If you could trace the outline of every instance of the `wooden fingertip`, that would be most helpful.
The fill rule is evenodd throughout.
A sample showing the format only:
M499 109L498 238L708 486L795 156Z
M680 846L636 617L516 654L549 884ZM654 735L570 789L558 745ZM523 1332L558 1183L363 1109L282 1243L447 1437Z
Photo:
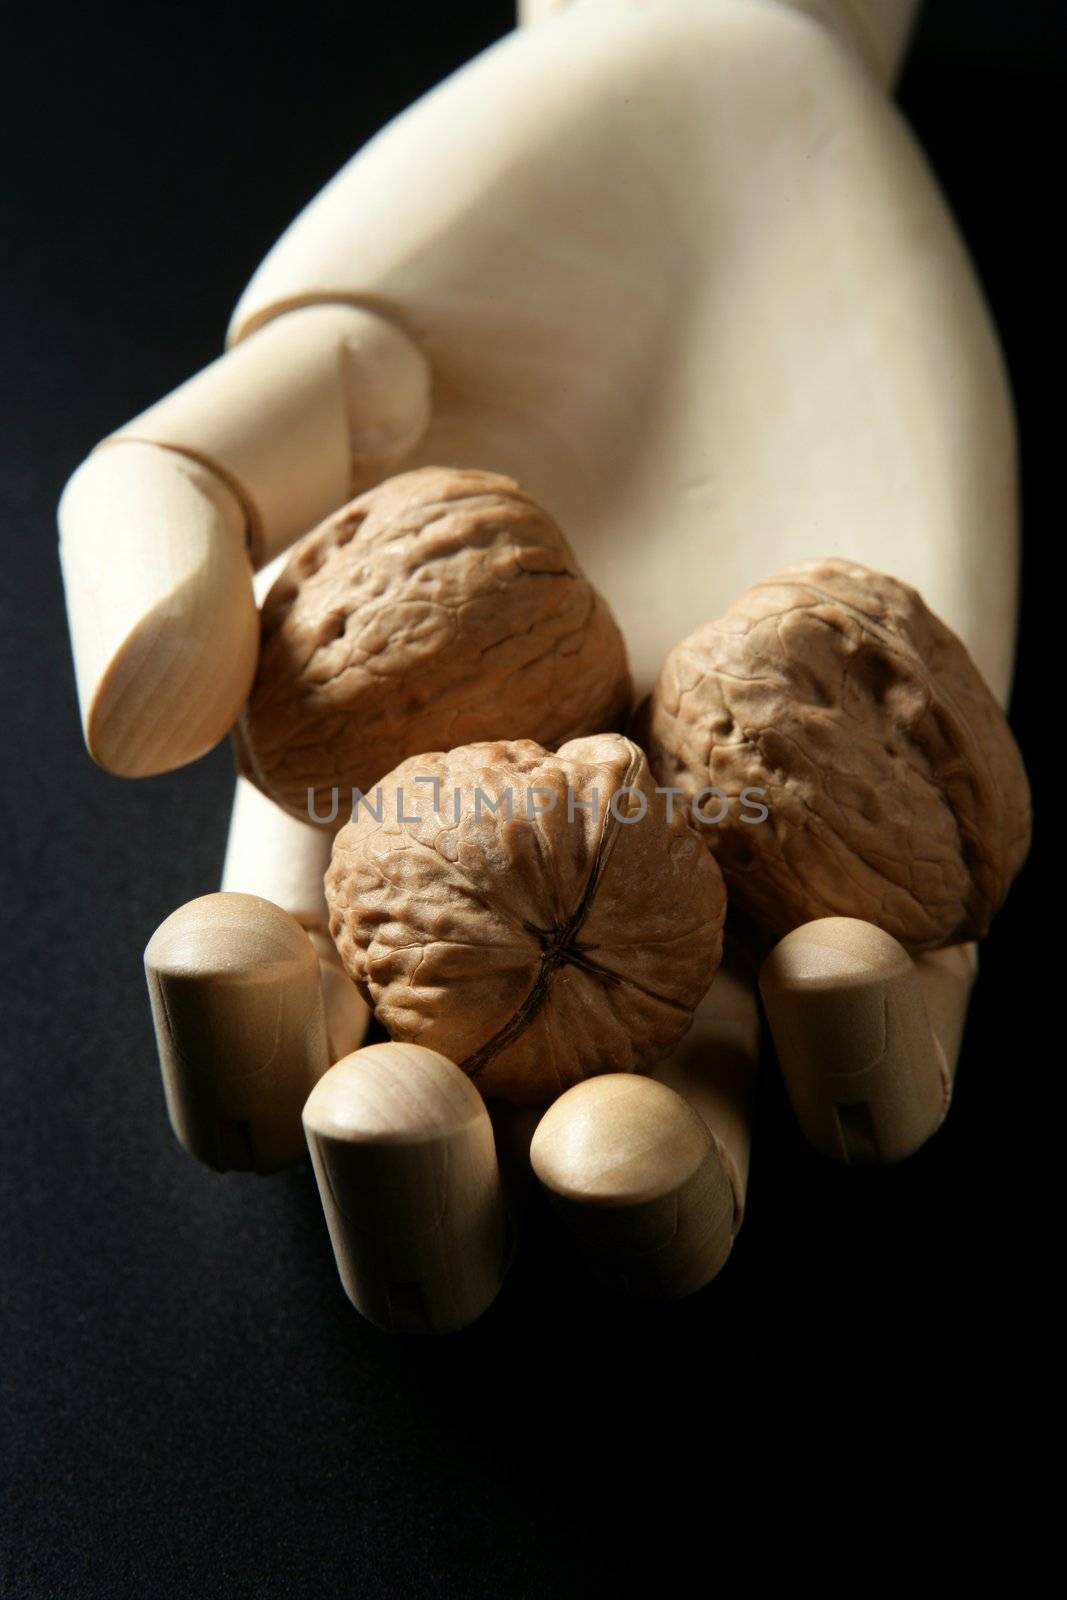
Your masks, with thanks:
M674 1090L650 1078L632 1074L609 1074L588 1079L572 1087L549 1108L536 1130L531 1147L532 1165L556 1212L597 1276L608 1287L647 1297L678 1298L700 1289L721 1269L730 1252L735 1229L735 1190L721 1148L700 1116Z
M340 1277L350 1300L366 1318L381 1328L405 1332L447 1333L475 1321L496 1296L506 1267L507 1231L491 1121L481 1096L459 1067L436 1052L412 1044L386 1043L364 1047L335 1064L314 1088L304 1109L303 1122Z
M198 758L221 740L238 716L252 686L259 646L259 622L254 600L243 509L225 484L200 463L152 445L123 443L96 450L75 473L65 489L59 508L60 554L83 730L89 752L104 769L123 777L144 777L168 771Z
M259 650L259 623L250 573L352 497L393 470L420 439L430 420L429 362L408 335L384 317L342 301L296 307L278 316L102 443L73 475L59 506L60 554L85 738L93 758L116 775L138 777L168 771L195 759L219 742L233 726L251 689Z
M970 958L942 952L916 963L895 939L870 923L848 918L826 918L809 923L785 936L766 959L760 974L760 988L783 1075L796 1115L807 1138L823 1153L848 1165L875 1165L899 1161L916 1151L937 1130L947 1111L973 968Z
M310 1089L330 1064L318 958L303 928L282 909L252 895L218 892L187 903L160 924L145 950L145 965L168 1111L175 1134L191 1155L212 1168L270 1173L299 1160L305 1154L300 1112Z

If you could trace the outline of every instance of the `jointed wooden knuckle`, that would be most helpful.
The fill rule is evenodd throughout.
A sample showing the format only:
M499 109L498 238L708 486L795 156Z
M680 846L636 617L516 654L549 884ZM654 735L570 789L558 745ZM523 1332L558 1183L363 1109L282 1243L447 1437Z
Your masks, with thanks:
M795 929L778 944L761 968L760 987L773 1039L792 1104L806 1137L823 1153L850 1166L897 1162L915 1152L939 1127L947 1111L974 966L968 948L932 952L915 962L895 939L873 925L851 918L826 918Z
M435 1051L412 1045L389 1043L364 1047L335 1064L313 1089L303 1112L304 1127L339 1272L347 1295L362 1314L379 1327L404 1332L445 1333L463 1328L484 1312L498 1291L506 1265L507 1231L492 1126L484 1101L460 1069Z
M258 652L259 631L250 578L252 566L266 561L338 505L396 466L419 440L430 418L430 379L427 361L408 336L391 322L352 304L302 306L278 316L99 446L73 476L59 504L60 549L83 727L89 751L102 766L122 776L148 776L195 760L228 732L249 695Z
M297 307L277 316L145 412L119 429L104 445L128 439L155 444L202 461L233 487L245 511L254 566L263 564L341 504L399 464L420 440L431 415L429 363L406 333L387 319L359 307L338 302Z
M305 931L282 909L254 896L219 892L187 903L161 923L145 950L145 965L168 1111L175 1134L190 1154L213 1169L272 1173L298 1160L305 1154L300 1114L308 1093L330 1064L318 957Z

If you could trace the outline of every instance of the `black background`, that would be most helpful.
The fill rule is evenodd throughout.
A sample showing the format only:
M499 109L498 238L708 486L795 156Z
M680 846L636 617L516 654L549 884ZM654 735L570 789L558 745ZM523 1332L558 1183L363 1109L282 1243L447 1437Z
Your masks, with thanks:
M64 479L97 439L217 354L230 308L261 255L299 207L382 122L511 25L509 5L374 8L312 0L284 15L183 5L120 12L62 5L23 10L7 43L2 418L3 968L1 1126L4 1530L0 1592L11 1595L564 1595L647 1588L678 1594L687 1550L710 1589L739 1561L753 1582L784 1556L798 1581L836 1581L860 1589L910 1550L988 1549L1003 1536L1025 1428L1043 1414L1039 1285L1049 1269L1037 1236L1031 1140L1044 1115L1047 1058L1035 933L1049 888L1038 849L987 944L950 1122L906 1167L877 1175L839 1171L801 1143L773 1071L762 1074L748 1218L728 1267L710 1289L675 1308L633 1306L590 1291L543 1218L535 1219L497 1306L469 1333L433 1343L385 1337L361 1322L342 1296L308 1167L269 1181L203 1172L180 1151L166 1124L140 963L147 935L173 907L217 885L232 782L227 749L176 775L131 785L93 769L80 744L55 549L53 509ZM1063 29L1053 5L930 0L901 93L969 241L1005 344L1022 423L1026 545L1021 645L1013 718L1040 804L1050 723L1041 636L1055 627L1049 533L1062 524L1050 363L1057 308L1042 279L1064 89ZM962 1486L968 1498L958 1526L946 1510Z

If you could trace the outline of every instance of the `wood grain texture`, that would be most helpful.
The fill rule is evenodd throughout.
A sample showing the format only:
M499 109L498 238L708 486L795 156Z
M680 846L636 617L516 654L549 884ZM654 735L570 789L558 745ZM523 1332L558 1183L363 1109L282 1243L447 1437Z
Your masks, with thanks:
M233 487L245 510L255 566L269 560L336 507L394 468L420 439L430 415L430 380L426 361L407 336L385 318L348 304L328 304L300 307L202 370L158 403L119 429L113 438L155 443L203 461Z
M443 1056L419 1046L391 1043L365 1047L335 1064L313 1089L304 1111L304 1126L341 1279L348 1297L371 1322L394 1331L446 1333L467 1325L485 1310L497 1293L505 1265L506 1227L492 1128L484 1102L462 1072Z
M259 624L253 597L243 509L229 488L201 463L151 444L123 443L96 450L69 480L59 508L61 563L84 734L89 752L102 767L121 776L145 777L197 758L213 746L235 719L252 685L259 644Z
M672 1089L648 1077L612 1073L574 1085L549 1108L535 1132L530 1151L533 1168L560 1219L597 1276L607 1287L652 1298L678 1298L703 1287L721 1269L730 1252L734 1232L735 1200L729 1172L717 1144L701 1116Z
M825 918L792 931L775 947L761 969L760 987L778 1057L796 1115L807 1138L823 1153L848 1165L875 1165L896 1162L915 1152L940 1127L951 1098L952 1081L974 970L973 947L944 950L913 960L896 940L871 924L848 918Z
M259 645L259 626L252 598L251 566L265 561L354 493L394 467L423 433L429 413L429 372L424 358L401 331L370 312L343 304L300 309L224 356L105 441L71 477L59 507L60 550L83 725L88 748L99 764L122 776L149 776L190 762L218 742L233 724L251 688Z
M145 965L168 1111L176 1135L191 1155L215 1169L273 1172L299 1159L305 1153L300 1114L310 1089L330 1064L317 955L302 927L282 909L251 895L218 892L187 903L160 924L145 950Z

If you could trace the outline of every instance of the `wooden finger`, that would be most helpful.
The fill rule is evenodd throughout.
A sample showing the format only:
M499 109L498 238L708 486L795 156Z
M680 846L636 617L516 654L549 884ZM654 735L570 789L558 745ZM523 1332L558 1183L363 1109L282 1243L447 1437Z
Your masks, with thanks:
M325 929L329 920L322 881L330 861L332 839L329 833L288 815L244 777L237 777L221 883L222 890L256 894L284 908L307 928Z
M145 965L168 1112L175 1134L191 1155L213 1168L273 1172L303 1157L301 1111L310 1089L330 1064L317 954L304 931L292 916L264 900L245 894L217 893L187 903L161 923L146 948Z
M750 1162L752 1098L760 1044L759 1008L753 983L728 967L722 968L694 1017L693 1026L674 1055L653 1069L652 1076L678 1092L701 1117L708 1128L730 1181L735 1206L730 1237L735 1237L743 1218Z
M319 958L321 983L326 1017L330 1062L334 1064L363 1045L368 1029L371 1015L370 1008L345 970L329 933L318 928L309 928L308 936Z
M955 1076L971 992L978 972L977 944L970 943L927 953L916 959L915 968L931 1027L941 1050L950 1084Z
M121 429L90 455L68 483L59 508L60 550L84 734L93 758L115 774L142 776L169 770L202 754L230 730L250 690L258 647L258 626L251 591L251 570L398 463L421 436L429 419L429 371L425 358L404 332L380 316L344 303L298 307L274 318L164 400Z
M491 1122L482 1097L458 1067L436 1052L410 1044L388 1043L365 1047L334 1065L315 1087L304 1110L304 1125L340 1277L349 1297L362 1314L379 1327L406 1332L446 1333L463 1327L480 1315L496 1296L505 1269L506 1225Z
M336 1062L362 1045L369 1025L370 1009L341 963L329 932L323 880L330 859L331 839L327 832L290 817L244 778L237 779L221 885L223 891L257 895L283 908L305 928L318 956L328 1032L330 1062Z
M126 441L150 443L204 462L233 487L246 511L254 566L261 566L331 511L393 469L421 439L430 417L430 376L426 359L408 336L390 320L357 306L337 302L296 307L273 319L105 441L105 448Z
M200 462L149 445L127 444L93 452L68 483L60 505L60 552L83 731L89 752L102 767L120 776L146 776L195 759L214 746L236 718L252 686L259 646L259 618L253 600L244 511L233 490Z
M917 1150L939 1126L948 1108L955 1065L974 968L973 953L939 952L916 963L896 940L872 924L849 918L826 918L804 925L782 939L761 967L760 988L788 1092L804 1133L820 1151L847 1164L878 1164L900 1160Z
M723 1267L732 1246L736 1210L734 1186L720 1146L694 1108L669 1086L637 1074L611 1074L590 1078L572 1087L549 1108L538 1126L531 1145L532 1165L558 1216L605 1286L648 1297L677 1298L701 1288Z

